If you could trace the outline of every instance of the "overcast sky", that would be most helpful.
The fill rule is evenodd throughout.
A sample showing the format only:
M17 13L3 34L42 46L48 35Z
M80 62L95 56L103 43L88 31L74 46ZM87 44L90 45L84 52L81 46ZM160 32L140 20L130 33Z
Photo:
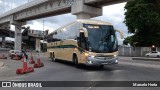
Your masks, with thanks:
M124 12L124 7L126 3L119 3L121 4L117 4L103 7L103 15L99 17L93 18L93 19L106 21L107 22L111 22L114 26L114 28L118 29L124 32L124 37L127 37L129 35L127 29L127 28L123 22L124 20L124 16L125 18L124 14L125 10ZM28 21L26 26L30 26L31 29L43 30L43 19L44 21L44 30L49 29L50 31L51 32L60 27L66 24L74 21L75 19L76 21L76 16L69 14L65 14L63 15L55 16L41 19L30 21ZM17 7L26 3L28 3L28 0L5 0L0 0L0 12L1 10L0 14L1 14L7 11L12 9L13 8ZM120 35L118 35L119 44L122 44L123 40L121 38L120 40ZM29 0L29 1L33 1L31 0Z

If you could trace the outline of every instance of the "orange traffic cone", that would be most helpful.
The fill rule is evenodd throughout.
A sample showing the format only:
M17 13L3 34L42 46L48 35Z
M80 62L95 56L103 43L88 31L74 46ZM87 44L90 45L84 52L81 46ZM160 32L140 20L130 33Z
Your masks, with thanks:
M34 72L34 68L32 67L28 67L26 58L24 54L23 53L23 57L22 57L24 62L23 63L23 68L21 69L17 69L16 72L18 74L22 74L32 72Z
M25 55L23 55L22 59L23 57L23 68L24 72L26 72L28 67L27 62Z
M32 53L31 54L31 58L29 63L31 64L35 64L35 62L33 58Z
M34 68L39 68L44 66L44 63L42 62L41 61L38 53L38 57L37 62L38 63L34 64Z

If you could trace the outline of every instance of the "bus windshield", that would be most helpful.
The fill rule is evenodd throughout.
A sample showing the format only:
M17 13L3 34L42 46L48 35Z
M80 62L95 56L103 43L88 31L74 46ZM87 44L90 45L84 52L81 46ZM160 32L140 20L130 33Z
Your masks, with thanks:
M91 52L102 53L109 53L114 52L118 50L118 45L117 40L114 29L112 25L98 25L84 24L84 27L87 29L88 33L88 40L87 44L88 48Z

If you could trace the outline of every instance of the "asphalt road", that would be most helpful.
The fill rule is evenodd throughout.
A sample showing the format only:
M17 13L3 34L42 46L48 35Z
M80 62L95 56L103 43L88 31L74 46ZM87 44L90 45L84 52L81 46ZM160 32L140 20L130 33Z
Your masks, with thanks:
M8 81L13 80L32 81L160 81L160 62L154 61L141 61L131 60L131 58L127 57L120 57L119 62L119 64L115 65L106 65L103 70L97 67L88 67L82 66L79 68L73 67L75 66L70 63L62 62L50 62L52 61L48 58L43 57L41 59L45 66L41 68L35 69L35 72L26 74L24 75L16 75L15 72L16 68L20 67L22 66L22 62L18 61L14 61L8 60L4 63L8 64L5 66L8 67L7 69L0 73L0 79L1 81L8 80ZM35 88L33 89L42 90L129 90L159 90L160 88L153 88L149 87L144 88L140 87L114 87L111 88L107 87L98 88L98 87L79 87L70 88L63 87L59 88ZM24 88L22 89L25 90L32 89L34 88ZM14 88L11 90L16 89L14 90L21 89L23 88ZM3 88L3 90L9 90L9 88ZM36 60L36 55L35 58Z

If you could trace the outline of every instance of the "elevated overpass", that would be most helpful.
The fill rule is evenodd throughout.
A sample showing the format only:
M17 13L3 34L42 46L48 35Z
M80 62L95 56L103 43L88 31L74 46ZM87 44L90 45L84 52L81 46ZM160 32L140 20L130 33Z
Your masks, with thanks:
M15 25L15 49L21 49L21 26L26 24L26 21L43 18L51 16L54 16L67 13L72 13L72 14L77 16L77 19L88 19L94 17L101 16L102 14L102 7L108 5L120 3L125 2L130 0L35 0L33 1L18 7L0 15L0 27L1 25L10 24Z
M15 32L14 31L5 29L0 29L0 38L3 37L9 37L14 38L15 34L14 36Z
M0 38L2 38L1 43L1 47L5 46L6 42L6 38L4 37L10 37L14 38L15 34L14 36L15 32L14 31L7 29L1 29L0 27Z

